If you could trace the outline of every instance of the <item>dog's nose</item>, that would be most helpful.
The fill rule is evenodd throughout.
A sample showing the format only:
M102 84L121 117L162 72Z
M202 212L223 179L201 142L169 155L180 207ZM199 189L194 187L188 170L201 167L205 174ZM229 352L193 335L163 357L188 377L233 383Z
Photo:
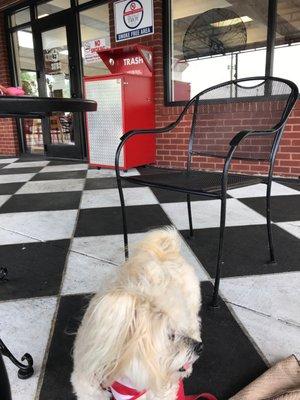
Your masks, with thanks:
M203 346L202 342L196 342L195 347L194 345L194 350L197 355L200 355L202 351L203 347Z

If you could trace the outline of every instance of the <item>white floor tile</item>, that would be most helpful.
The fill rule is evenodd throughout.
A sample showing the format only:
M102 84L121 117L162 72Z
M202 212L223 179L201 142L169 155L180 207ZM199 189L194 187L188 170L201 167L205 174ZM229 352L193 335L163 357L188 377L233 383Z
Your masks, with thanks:
M72 240L71 249L72 250L79 252L92 257L98 258L99 260L108 261L119 265L124 262L123 239L123 235L110 235L106 236L100 236L80 237L76 237ZM129 240L131 245L133 235L129 235Z
M247 187L228 190L228 194L233 197L236 198L262 197L266 196L267 184L260 184L252 185ZM271 191L271 195L274 196L295 195L299 195L300 192L293 189L280 184L276 182L272 182Z
M276 223L279 227L285 230L296 237L300 239L300 221L292 221L288 222Z
M10 195L0 195L0 207L12 196Z
M294 354L299 358L300 354L300 343L299 339L300 335L300 327L298 326L290 325L272 318L266 317L249 310L236 306L232 306L234 312L245 329L251 337L252 343L253 341L270 364L273 364L278 361L289 356L289 355Z
M105 236L77 237L73 239L70 249L99 259L100 260L107 261L119 266L125 262L123 240L123 235L109 235ZM187 261L190 264L194 267L199 280L207 280L209 278L205 270L202 266L189 247L185 243L183 239L181 241L181 251L183 256ZM147 233L139 233L137 234L129 234L129 251L131 251L134 245L144 238Z
M40 171L40 173L51 172L59 172L74 171L85 170L88 168L88 164L83 164L85 163L80 164L80 163L77 164L73 163L75 164L59 165L55 165L47 166Z
M89 169L87 173L87 178L93 178L112 177L116 177L116 174L114 169L99 169L101 170L95 169ZM121 171L121 175L127 176L136 175L140 175L138 171L134 168L132 169L131 169L126 172Z
M83 192L81 203L81 208L89 208L112 207L120 207L120 201L118 189L104 189L99 190L87 190ZM139 188L125 188L123 191L125 199L125 204L128 206L139 205L154 204L158 204L158 200L150 189L145 187Z
M35 174L36 173L29 173L27 174L20 174L4 175L0 175L0 184L10 183L21 182L26 182L30 180Z
M219 227L220 223L220 212L221 204L220 200L208 200L206 201L198 201L192 202L191 208L192 206L193 224L195 229ZM247 206L235 199L227 199L226 226L237 226L248 225L265 224L265 218ZM178 230L189 229L188 216L186 204L182 202L183 203L168 203L162 204L162 207Z
M24 353L28 352L33 356L35 374L30 378L26 380L20 380L17 376L17 369L5 356L4 359L11 386L13 400L34 400L38 382L41 371L44 354L51 327L51 323L56 305L56 298L52 297L45 297L47 298L31 299L0 303L0 324L1 338L17 359L20 360Z
M4 167L5 169L12 168L25 168L38 167L42 167L47 165L50 161L29 161L27 162L20 162L11 164Z
M16 244L22 243L37 242L38 240L39 239L35 239L16 232L12 232L6 229L0 228L0 245Z
M38 239L42 241L53 240L57 240L71 237L73 232L78 210L63 210L61 211L50 211L28 212L12 213L0 214L0 227L14 232L19 233L34 239Z
M300 325L300 272L283 273L251 276L235 278L224 278L221 282L221 287L222 295L231 303L242 306L273 317L274 318Z
M65 294L88 293L97 292L103 290L107 285L107 284L114 276L119 267L95 259L88 256L71 252L67 264L67 268L63 284L62 293Z
M36 181L32 181L28 182L20 188L20 189L16 194L39 193L56 192L79 191L83 189L85 181L84 179L63 179L61 180L54 180Z
M7 164L12 163L18 160L18 158L8 158L2 159L1 157L0 162L0 164Z

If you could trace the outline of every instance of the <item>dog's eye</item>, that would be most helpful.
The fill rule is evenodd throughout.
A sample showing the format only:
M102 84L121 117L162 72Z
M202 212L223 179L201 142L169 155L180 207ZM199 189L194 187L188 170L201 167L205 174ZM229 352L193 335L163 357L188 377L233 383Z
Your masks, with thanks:
M173 341L175 340L175 334L170 334L169 337L170 340Z

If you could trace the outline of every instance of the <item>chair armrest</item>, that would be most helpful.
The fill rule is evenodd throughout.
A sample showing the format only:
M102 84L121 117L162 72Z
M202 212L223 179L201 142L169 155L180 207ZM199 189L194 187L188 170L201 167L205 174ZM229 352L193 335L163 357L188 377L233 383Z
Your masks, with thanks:
M132 130L125 133L125 134L121 136L120 140L123 141L127 140L130 137L139 134L158 134L167 132L171 130L176 126L175 122L163 128L144 129L136 130Z
M142 134L158 134L168 132L174 128L178 123L180 120L181 115L176 121L172 123L167 126L162 128L144 129L127 131L125 134L120 137L120 143L119 143L115 157L115 165L117 172L119 169L119 159L122 147L124 146L126 141L131 137L135 135Z
M230 146L234 147L238 146L238 145L245 137L259 134L260 135L267 135L275 133L278 130L276 129L269 129L271 130L260 131L246 130L238 132L233 138L230 142Z

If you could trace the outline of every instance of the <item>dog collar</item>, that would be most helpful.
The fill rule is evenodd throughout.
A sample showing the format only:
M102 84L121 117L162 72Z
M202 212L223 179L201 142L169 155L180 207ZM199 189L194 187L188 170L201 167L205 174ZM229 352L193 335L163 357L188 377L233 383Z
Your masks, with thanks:
M122 383L118 381L115 381L110 387L110 389L113 395L113 399L116 400L135 400L141 397L146 391L147 390L139 391L138 391L127 384Z

